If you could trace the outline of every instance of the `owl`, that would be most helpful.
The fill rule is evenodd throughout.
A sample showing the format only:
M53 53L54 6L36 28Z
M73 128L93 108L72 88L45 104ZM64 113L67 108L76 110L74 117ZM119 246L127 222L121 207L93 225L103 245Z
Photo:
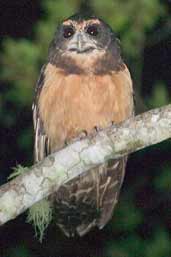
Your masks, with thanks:
M117 124L132 116L134 110L132 80L128 69L121 56L120 52L119 41L110 27L102 20L94 16L85 16L78 14L65 20L60 24L50 45L47 60L42 68L39 79L36 86L34 103L33 104L33 116L35 136L34 146L35 162L39 162L49 154L59 150L68 142L78 137L85 130L87 134L91 134L94 128L106 128L111 122ZM120 189L124 178L127 156L116 160L110 160L65 184L57 192L52 194L49 199L53 205L55 212L55 222L62 230L66 236L71 237L76 235L83 236L94 227L102 229L112 216L113 210L118 200Z

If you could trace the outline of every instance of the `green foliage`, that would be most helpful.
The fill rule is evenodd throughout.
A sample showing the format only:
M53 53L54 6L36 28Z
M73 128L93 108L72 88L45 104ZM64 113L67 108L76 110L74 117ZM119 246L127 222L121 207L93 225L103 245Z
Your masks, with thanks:
M169 104L169 99L168 92L166 88L165 84L163 84L163 83L159 81L155 86L153 90L152 95L150 98L149 100L148 98L147 104L151 107L149 108L154 108L163 106L164 105Z
M1 54L2 71L1 75L1 79L12 83L11 89L7 92L6 96L7 100L9 100L13 102L20 103L22 106L30 104L32 98L33 86L37 78L37 64L40 53L38 46L29 41L25 39L22 39L18 41L9 38L3 41L4 51L2 55Z
M21 39L4 38L2 42L2 50L0 54L0 79L2 83L2 90L0 87L0 108L1 132L11 129L10 133L15 133L17 131L15 144L15 148L20 158L25 153L26 160L32 161L31 156L33 151L32 140L32 136L33 132L31 116L31 104L33 99L34 89L38 76L41 65L46 61L48 46L60 21L79 11L80 5L83 1L77 0L68 1L66 0L40 0L41 12L41 18L33 25L33 36L30 38L19 38ZM111 235L109 240L104 240L106 257L170 257L170 244L169 233L165 223L161 220L158 225L155 220L155 215L156 209L160 210L160 206L157 201L150 201L152 193L160 196L161 201L164 201L164 196L171 192L171 162L158 164L160 158L151 156L149 152L145 155L146 150L143 150L134 161L131 169L138 170L134 178L128 178L128 182L124 186L125 190L121 191L121 195L112 220L104 230L107 239ZM150 42L151 34L155 33L154 28L158 26L160 20L167 21L168 17L166 7L162 1L158 0L132 0L128 1L120 0L96 0L88 1L95 14L105 20L113 29L120 38L124 53L123 55L127 61L128 66L132 68L133 80L137 82L141 85L141 72L143 60L143 52L146 41ZM52 218L52 208L45 199L32 207L29 212L28 221L34 224L36 232L42 241L44 232ZM163 81L157 81L152 88L151 94L145 100L149 108L159 107L170 102L166 83ZM13 257L18 256L22 257L31 256L29 251L22 243L10 249L4 257ZM21 165L10 177L10 179L26 171ZM10 149L6 143L1 144L5 156ZM147 183L153 192L146 197L144 197ZM164 156L170 152L169 144L163 146ZM138 202L140 192L144 199ZM150 229L148 231L147 220L149 220ZM147 232L142 232L145 225ZM56 246L59 238L55 238ZM14 144L12 140L11 144L12 148ZM149 166L145 165L149 160ZM166 219L169 219L168 215L166 214ZM15 152L10 154L14 156ZM155 212L153 209L155 205Z
M142 219L142 213L134 206L134 202L131 196L127 196L126 198L119 202L119 207L116 209L114 217L115 222L112 229L119 231L123 231L127 232L135 230L140 223L141 225Z
M159 175L155 177L154 181L154 185L158 191L162 192L166 192L170 193L171 191L171 166L169 165L165 165L161 170L160 168L160 172Z
M23 257L27 257L31 256L31 252L30 251L25 245L21 244L17 246L6 251L6 257L20 257L18 256Z
M155 234L151 240L147 242L145 246L146 250L145 253L146 251L145 257L169 257L170 255L170 239L168 233L162 229L158 229L155 233Z
M107 249L108 256L113 257L141 257L139 256L148 257L169 257L170 255L170 241L169 236L163 229L156 231L154 237L153 235L152 239L147 241L142 239L138 236L137 235L123 236L122 239L118 240L115 242L109 242Z
M129 236L124 236L119 240L113 243L114 242L110 242L109 245L107 252L108 252L108 256L113 257L136 257L145 256L145 244L143 240L139 237L136 235L131 235Z

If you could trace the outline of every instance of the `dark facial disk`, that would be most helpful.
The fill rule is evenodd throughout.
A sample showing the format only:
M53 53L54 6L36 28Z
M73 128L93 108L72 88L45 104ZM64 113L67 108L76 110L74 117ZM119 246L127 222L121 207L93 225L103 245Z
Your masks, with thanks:
M49 60L54 60L58 62L56 58L61 61L62 56L66 54L70 55L74 54L81 55L85 54L91 56L95 50L98 54L104 52L110 56L114 55L114 59L120 59L120 50L117 44L117 40L114 33L108 25L100 19L93 17L84 17L75 15L63 21L63 22L59 27L55 35L55 37L51 44L49 51ZM110 65L112 62L110 59Z
M114 33L113 33L108 25L107 25L102 21L96 18L89 18L91 19L83 20L79 20L69 19L64 21L59 27L55 37L55 42L54 42L57 47L63 51L75 51L79 53L90 51L94 49L104 49L108 47L111 42L115 39Z

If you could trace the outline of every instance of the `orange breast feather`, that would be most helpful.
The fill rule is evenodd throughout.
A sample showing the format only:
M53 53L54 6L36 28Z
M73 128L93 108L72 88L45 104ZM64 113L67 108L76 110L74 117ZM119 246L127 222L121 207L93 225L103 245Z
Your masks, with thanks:
M89 132L96 126L103 127L107 126L112 121L118 123L131 116L133 110L132 83L129 72L127 68L118 72L114 72L110 74L101 75L89 74L91 75L83 74L66 74L61 70L50 64L48 64L45 71L45 82L39 98L39 106L40 116L43 122L46 133L50 140L52 150L62 146L65 140L79 135L82 130Z

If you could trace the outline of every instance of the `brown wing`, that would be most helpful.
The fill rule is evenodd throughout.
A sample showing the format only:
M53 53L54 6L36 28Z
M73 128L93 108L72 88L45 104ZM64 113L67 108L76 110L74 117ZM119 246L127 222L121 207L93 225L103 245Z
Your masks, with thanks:
M99 188L100 194L100 201L101 215L97 223L98 227L101 229L103 228L112 216L113 210L118 201L118 199L120 191L124 178L127 159L126 155L124 158L119 159L110 161L103 170L103 173L101 179L101 184Z
M41 70L40 75L38 81L36 85L35 92L35 96L34 101L32 106L33 116L33 122L35 135L34 144L34 161L37 162L41 161L44 157L48 155L50 152L49 140L45 132L42 120L41 119L39 113L39 109L38 104L40 93L42 89L44 82L44 72L46 65L44 65Z

